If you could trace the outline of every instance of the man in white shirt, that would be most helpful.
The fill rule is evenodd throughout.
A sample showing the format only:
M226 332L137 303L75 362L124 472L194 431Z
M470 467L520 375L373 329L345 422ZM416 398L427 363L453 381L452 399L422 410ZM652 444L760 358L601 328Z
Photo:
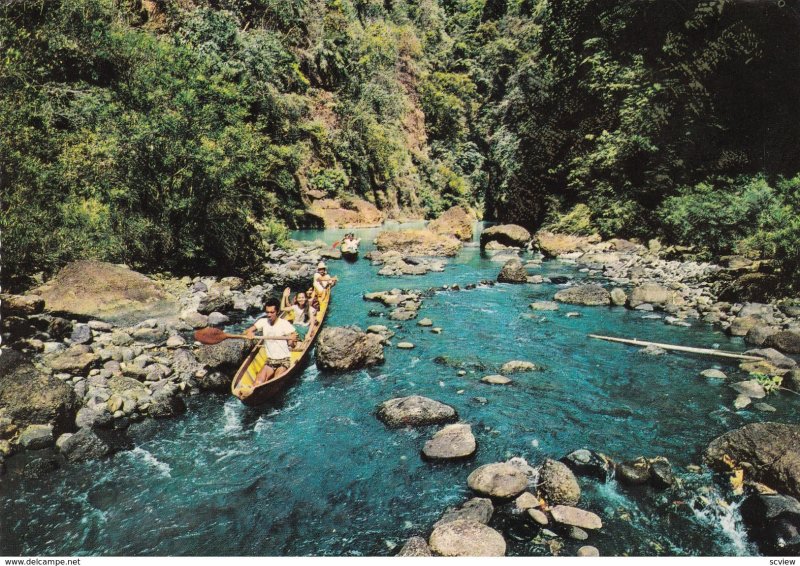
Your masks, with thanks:
M327 272L327 265L323 262L319 262L316 273L313 278L313 288L317 299L321 301L325 295L327 291L337 283L338 279L337 277L331 277Z
M286 320L278 317L279 311L279 302L275 299L269 299L264 306L266 316L257 320L245 333L249 338L255 338L255 332L261 330L264 338L264 347L268 358L264 366L259 372L253 385L258 386L274 378L278 378L286 372L291 364L290 354L292 348L297 342L298 336L293 325Z

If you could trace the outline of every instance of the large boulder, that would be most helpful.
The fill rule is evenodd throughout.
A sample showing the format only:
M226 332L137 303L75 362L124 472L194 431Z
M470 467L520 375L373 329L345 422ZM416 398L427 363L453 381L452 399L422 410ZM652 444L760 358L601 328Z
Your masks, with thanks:
M528 476L519 467L507 462L489 464L479 467L468 476L468 486L479 494L500 499L508 499L516 497L526 490L528 483Z
M454 422L458 417L457 412L450 406L422 396L416 395L412 396L391 399L378 406L377 417L390 427L415 426L422 426Z
M457 520L472 520L484 524L488 524L494 512L494 507L490 499L486 498L472 498L459 508L455 509L448 509L443 515L441 519L434 524L434 528L440 525Z
M458 424L450 424L435 433L433 437L425 443L422 452L425 458L433 460L452 460L466 458L472 456L475 452L477 448L476 441L469 424L460 423Z
M198 362L212 369L222 370L237 369L254 345L254 341L243 339L228 339L217 344L200 347L196 352L196 358Z
M597 529L602 528L602 521L600 517L594 513L571 506L563 505L556 505L550 509L554 521L560 524L577 527L583 529Z
M427 542L424 538L417 536L409 538L396 556L403 557L430 557L432 554Z
M609 305L611 301L610 293L600 285L594 284L586 284L582 285L576 285L557 292L553 300L565 303L592 306L605 305Z
M346 327L326 327L321 331L317 342L316 353L316 364L320 369L342 371L351 370L383 363L384 358L382 337L376 334L366 333L356 326Z
M547 231L540 231L535 234L535 244L546 257L557 257L561 255L581 251L585 251L592 243L596 242L600 239L596 237L574 236L576 235L554 233Z
M800 552L800 502L795 498L778 494L772 495L752 494L745 499L740 508L742 519L751 538L756 541L761 551L766 555L781 556L797 556Z
M498 276L497 281L501 283L527 283L528 276L528 272L519 259L514 258L507 261L502 268Z
M41 297L34 295L22 295L0 294L0 312L3 318L10 316L28 316L40 313L44 310L44 301Z
M768 348L774 348L782 352L790 354L800 354L800 331L792 330L784 330L768 336L764 340L763 345Z
M759 273L748 273L743 275L725 287L719 294L719 300L729 302L743 302L745 301L766 302L775 295L779 281L774 275Z
M497 242L503 246L516 247L526 247L531 240L531 234L524 227L512 224L493 226L481 232L480 241L481 250L485 248L489 242Z
M381 252L396 251L408 256L455 256L461 250L461 242L453 237L435 233L430 230L401 230L397 231L384 231L379 233L375 241L376 248Z
M3 350L0 359L0 408L5 409L5 415L14 421L19 428L35 424L53 424L53 434L57 435L72 428L78 406L76 397L70 386L51 376L40 373L24 355L14 350Z
M473 213L460 206L454 206L446 211L437 219L429 223L428 229L438 234L454 237L462 241L468 241L472 239L473 227L476 219Z
M131 324L143 319L175 316L179 313L178 301L169 294L155 281L124 266L95 261L78 261L69 264L59 271L55 278L34 291L45 301L45 307L48 312L63 315L69 318L93 318L124 325Z
M204 315L211 315L213 312L218 314L222 312L231 310L233 308L234 300L232 296L219 292L217 293L210 293L203 297L200 301L197 308L197 312ZM211 320L209 316L209 324L214 324Z
M45 363L51 367L55 372L63 372L75 374L85 374L88 370L96 365L101 359L99 355L92 352L88 346L82 345L73 345L67 350L46 359Z
M583 476L593 477L602 481L607 481L613 477L615 465L611 458L602 453L592 451L585 449L581 449L571 452L560 460L571 469L576 474Z
M505 556L506 544L501 534L493 529L476 521L468 520L457 520L440 525L433 530L429 540L429 546L434 554L442 556L460 557L475 556Z
M59 450L68 462L80 462L88 460L99 459L121 450L133 448L127 437L117 431L97 429L83 428L59 444Z
M800 499L800 425L765 422L748 424L741 428L727 433L713 440L707 448L704 457L707 464L717 471L726 472L730 469L725 457L729 457L736 463L749 463L746 472L748 478L765 484L783 493Z
M574 505L578 503L581 495L581 491L576 478L572 471L563 463L551 459L547 459L540 469L539 476L539 491L542 497L551 505Z
M669 305L681 304L685 301L677 292L656 283L644 283L632 289L628 302L628 306L633 309L642 304L650 304L662 307Z

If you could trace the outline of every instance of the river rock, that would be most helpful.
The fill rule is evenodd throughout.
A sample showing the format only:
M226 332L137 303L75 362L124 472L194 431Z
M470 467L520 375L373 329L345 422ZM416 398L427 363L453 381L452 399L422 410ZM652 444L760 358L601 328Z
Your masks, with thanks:
M433 437L425 443L422 452L426 458L436 460L450 460L466 458L473 455L477 449L477 445L471 430L471 426L467 424L462 424L450 424L435 433Z
M412 349L415 347L413 343L405 341L397 343L397 348L400 349Z
M744 316L746 317L736 316L731 322L727 329L727 333L733 336L745 336L754 328L761 325L762 321L758 318L751 316Z
M148 318L174 316L178 313L178 302L155 281L124 266L89 260L72 262L66 266L49 282L35 290L45 301L46 310L51 313L72 318L92 318L119 324L131 324L138 320Z
M486 498L473 498L463 504L460 508L454 509L448 509L443 515L441 519L434 524L434 528L449 522L460 520L471 520L483 524L488 524L494 512L494 507L490 499Z
M58 460L53 457L38 457L40 458L35 458L26 463L22 471L22 476L29 480L34 480L39 479L57 470L60 466Z
M485 376L481 379L482 382L495 385L505 385L511 383L512 379L502 375L497 374L493 375L489 375Z
M568 454L561 459L561 462L568 466L575 474L582 476L593 477L602 481L607 481L613 477L615 466L613 460L604 454L584 449L579 449Z
M504 375L518 373L536 371L540 368L533 363L528 361L514 360L504 363L499 372Z
M501 534L493 529L476 521L466 520L457 520L440 525L434 529L429 540L429 545L433 553L442 556L505 556L506 544Z
M515 258L507 261L503 266L496 280L501 283L527 283L528 272L519 259Z
M384 402L378 407L377 418L390 427L417 426L423 426L448 423L456 421L458 417L456 410L450 406L422 396L416 395L407 397L395 398Z
M72 427L77 406L77 402L72 387L51 376L40 373L24 355L16 351L5 349L0 356L0 409L5 409L5 415L21 428L33 424L52 424L54 434L58 434Z
M778 494L772 495L752 494L745 499L740 508L741 516L749 535L758 545L760 551L767 555L778 556L797 556L800 552L800 503L796 498Z
M208 319L207 315L201 314L195 311L189 311L181 314L180 318L193 329L197 329L202 328L208 326Z
M186 341L182 336L178 335L173 335L168 338L166 342L166 347L171 349L174 348L178 348L186 345Z
M468 484L470 488L482 495L502 499L514 498L523 492L528 486L528 476L518 467L506 462L507 463L493 463L482 466L473 471L468 477Z
M776 288L778 284L778 279L773 275L762 273L748 273L738 278L719 292L719 301L738 302L736 301L765 302L774 296Z
M649 460L650 468L650 482L655 488L664 489L674 486L675 479L670 462L664 457L656 457L656 458Z
M733 405L735 410L739 410L743 409L747 407L752 403L752 399L746 395L740 393L734 400Z
M539 492L544 499L551 505L573 505L578 503L580 499L581 493L580 487L572 471L563 463L550 459L546 459L539 472Z
M432 327L433 323L431 319L427 318L423 318L417 322L417 325L423 327Z
M322 329L319 335L316 350L316 363L319 368L325 370L345 371L379 364L384 362L383 339L380 335L366 333L356 326L348 326L346 327L327 327Z
M706 378L721 379L726 379L727 375L723 372L717 369L709 369L703 370L700 374L701 376Z
M476 219L473 213L460 206L453 206L442 214L437 219L430 222L426 228L437 234L454 237L462 241L470 241L472 238L474 224Z
M35 450L48 447L53 445L55 440L53 432L53 426L49 424L32 424L25 428L18 437L17 442L22 448Z
M780 331L780 329L775 327L760 324L751 328L744 337L746 343L757 346L764 346L766 341L770 336L774 335Z
M552 301L537 301L530 304L530 308L537 311L555 311L559 310L558 304Z
M198 362L212 369L217 369L223 371L237 369L254 345L254 341L243 339L229 339L213 345L202 346L196 350L196 357Z
M764 340L763 345L769 348L774 348L782 352L790 354L800 354L800 331L792 330L784 330L771 335Z
M233 307L233 297L220 292L216 293L211 292L201 299L197 307L197 312L209 316L213 313L219 314L223 311L230 311Z
M575 304L591 306L604 305L609 305L611 301L609 292L601 286L596 284L586 284L582 285L576 285L557 292L554 297L555 301L571 304Z
M417 536L415 536L408 539L400 551L396 556L401 557L429 557L433 555L430 548L424 538Z
M150 416L156 418L166 418L176 416L186 411L186 406L183 398L177 395L175 391L165 387L152 395L147 411Z
M793 369L784 376L782 386L786 388L796 392L800 392L800 369Z
M87 344L91 343L93 338L91 329L88 324L78 323L73 326L73 330L70 336L70 341L74 344Z
M650 482L651 470L649 461L642 457L632 460L623 462L617 465L616 470L616 476L620 483L631 485L640 485Z
M756 380L749 380L730 384L731 388L744 395L753 399L760 399L766 397L766 392L763 386Z
M623 306L627 303L628 298L626 294L622 289L618 288L613 288L610 292L611 303L617 306Z
M44 309L45 305L45 301L39 296L35 295L24 295L0 294L0 312L3 318L10 316L14 316L25 317L41 313Z
M215 311L208 314L208 325L218 327L222 327L230 321L229 317L219 312Z
M537 524L541 526L545 526L549 524L549 520L546 513L539 509L535 508L527 509L528 516Z
M556 257L574 252L583 251L589 247L593 241L597 241L597 238L554 233L542 230L536 233L535 238L536 245L546 257Z
M537 497L531 493L526 491L520 495L515 499L515 509L518 511L525 511L532 508L537 508L541 506L541 503Z
M429 230L401 230L397 231L384 231L379 233L375 241L376 248L381 252L396 251L408 256L455 256L460 251L461 242L456 238L435 233Z
M485 248L489 242L495 241L505 246L521 248L527 246L531 239L531 234L524 228L520 226L512 224L493 226L481 232L480 241L481 250Z
M307 213L311 218L316 217L325 228L373 227L380 226L384 219L384 214L373 204L361 198L348 197L346 203L332 198L323 198L313 201ZM313 193L309 190L308 195L314 194L324 197L317 192Z
M99 407L94 408L88 407L83 407L79 409L75 418L75 425L79 428L103 428L111 426L113 421L110 413L106 410L104 410Z
M763 483L783 493L796 498L800 497L800 425L765 422L766 423L753 423L722 435L711 442L707 448L704 457L705 462L713 469L723 473L731 470L724 458L726 454L736 463L747 462L753 465L747 470L748 479Z
M46 362L54 371L75 374L85 374L89 369L97 364L100 360L100 356L91 352L87 347L81 345L77 345L69 348L65 351L47 359Z
M578 549L576 556L581 557L599 557L600 555L599 551L596 547L587 545L582 547Z
M761 349L754 349L746 351L745 354L762 357L775 367L786 369L794 369L798 364L791 358L779 352L773 348L763 348Z
M594 530L602 528L602 521L600 517L594 513L576 507L565 505L555 505L550 511L554 521L563 525L579 527L580 528Z
M683 299L677 292L656 283L643 283L633 289L628 300L628 306L633 309L642 304L651 304L662 308L671 305L683 304Z
M112 431L103 431L96 429L82 428L65 440L61 445L60 450L66 461L71 463L102 458L120 450L132 448L129 440L119 433Z

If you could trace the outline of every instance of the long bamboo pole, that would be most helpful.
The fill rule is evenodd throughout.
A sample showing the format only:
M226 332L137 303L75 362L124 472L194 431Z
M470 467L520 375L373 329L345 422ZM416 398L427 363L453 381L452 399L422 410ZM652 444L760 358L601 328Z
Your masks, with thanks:
M690 353L723 357L752 361L760 361L765 359L757 356L741 354L713 349L699 348L652 342L634 339L627 339L593 334L589 334L589 337L608 341L640 346L655 346L666 350L686 352Z

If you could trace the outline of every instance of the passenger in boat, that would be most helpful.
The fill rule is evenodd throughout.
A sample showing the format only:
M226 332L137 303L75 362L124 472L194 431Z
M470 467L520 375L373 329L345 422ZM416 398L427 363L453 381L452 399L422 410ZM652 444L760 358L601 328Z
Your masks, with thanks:
M354 232L346 234L342 243L341 248L342 252L349 253L357 252L360 243L360 239L355 238Z
M293 303L289 301L291 290L287 287L283 293L281 304L281 311L292 313L293 319L293 323L301 342L305 341L306 336L315 323L316 310L305 292L301 291L296 294Z
M338 280L338 278L334 276L330 276L327 271L327 265L323 262L319 262L317 269L317 273L315 273L313 280L313 285L314 293L317 299L320 300L324 297L328 290L334 286Z
M290 356L292 347L297 343L298 335L293 325L285 319L279 317L279 302L275 299L268 299L264 306L266 316L255 321L253 325L244 332L249 338L255 338L256 331L261 331L264 337L264 347L268 358L266 363L257 375L253 385L258 386L271 379L279 377L287 371L291 364Z

